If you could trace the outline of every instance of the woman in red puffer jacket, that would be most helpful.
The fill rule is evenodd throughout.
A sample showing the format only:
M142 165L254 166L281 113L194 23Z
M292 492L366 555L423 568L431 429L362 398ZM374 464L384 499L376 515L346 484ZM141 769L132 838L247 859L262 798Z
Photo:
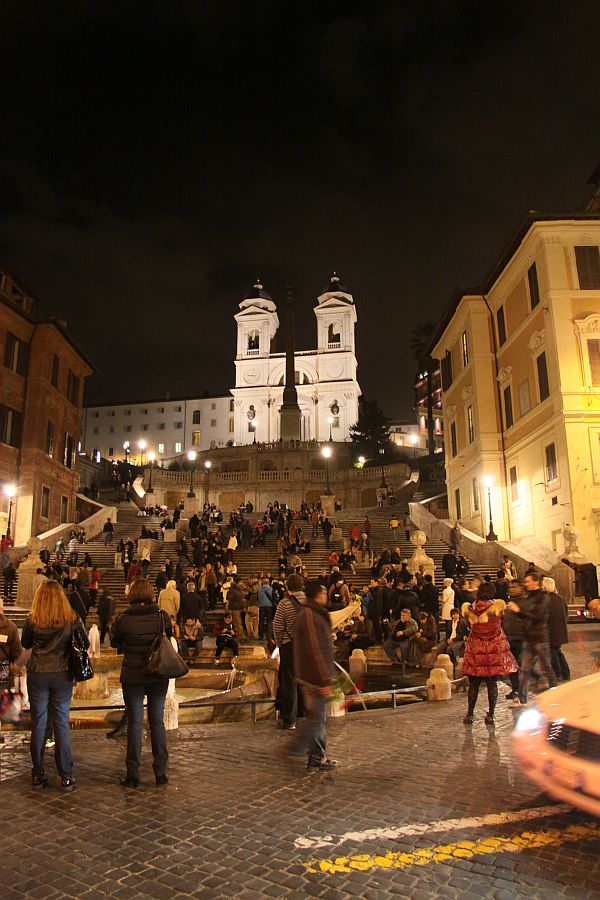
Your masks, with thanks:
M494 600L495 592L494 584L483 582L478 589L476 602L463 605L462 615L468 619L471 629L462 669L463 675L469 676L468 711L463 721L464 725L471 725L481 682L485 681L487 686L489 709L485 717L485 724L494 725L494 714L498 693L496 677L505 676L518 671L518 666L510 650L507 638L501 628L500 615L507 605L502 599Z

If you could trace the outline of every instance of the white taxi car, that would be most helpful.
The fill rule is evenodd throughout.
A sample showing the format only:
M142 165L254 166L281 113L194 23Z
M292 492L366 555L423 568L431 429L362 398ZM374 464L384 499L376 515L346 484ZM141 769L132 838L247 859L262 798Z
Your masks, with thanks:
M535 703L525 708L518 718L512 737L513 750L526 776L550 796L600 817L600 672L579 678L547 691L536 698Z

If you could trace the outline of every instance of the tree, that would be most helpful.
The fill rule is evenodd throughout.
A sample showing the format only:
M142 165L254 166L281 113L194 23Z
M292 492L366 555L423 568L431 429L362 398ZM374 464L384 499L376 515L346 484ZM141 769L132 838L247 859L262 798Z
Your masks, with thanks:
M418 373L426 372L427 431L428 435L427 442L429 454L433 454L435 450L433 400L432 394L433 388L433 369L435 365L434 361L427 351L436 326L432 321L418 324L413 330L408 342L416 360Z
M351 439L358 453L366 457L375 465L379 465L383 456L390 447L389 427L390 421L385 415L376 400L370 400L362 397L359 402L359 414L357 422L350 427Z

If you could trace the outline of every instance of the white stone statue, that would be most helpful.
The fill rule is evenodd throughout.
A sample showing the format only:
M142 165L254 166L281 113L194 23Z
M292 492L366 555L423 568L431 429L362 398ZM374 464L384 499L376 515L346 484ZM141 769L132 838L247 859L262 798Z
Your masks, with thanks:
M413 532L411 536L411 542L415 545L416 549L408 563L408 570L413 574L418 573L421 567L424 574L428 574L435 578L435 565L433 560L424 552L423 547L427 540L427 536L424 531L418 529Z

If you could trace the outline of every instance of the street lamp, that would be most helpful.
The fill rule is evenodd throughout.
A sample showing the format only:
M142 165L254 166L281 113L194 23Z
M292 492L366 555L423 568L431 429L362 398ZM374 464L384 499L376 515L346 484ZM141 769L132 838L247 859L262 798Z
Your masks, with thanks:
M212 464L210 460L206 460L204 464L206 469L207 478L206 479L206 503L209 503L209 486L210 470Z
M148 457L150 464L149 486L148 487L147 494L153 494L152 479L154 463L156 458L156 454L152 451L148 452Z
M325 496L331 496L332 492L330 487L329 468L329 460L332 454L331 448L326 446L322 448L322 454L325 459L326 465L326 487Z
M11 525L12 513L14 498L16 494L16 487L10 483L9 485L5 486L4 491L9 500L9 506L8 519L6 533L6 538L10 541L11 535Z
M366 458L362 455L361 454L358 458L358 463L360 468L363 468L366 461Z
M484 479L484 484L487 491L489 515L489 531L486 537L486 541L491 542L498 540L493 528L491 494L491 489L493 484L493 480L491 476L486 476Z
M380 488L388 488L385 480L384 469L384 460L385 448L380 446L379 452L381 459L381 479Z
M130 442L126 440L123 444L123 448L125 452L126 463L128 463L130 450Z
M190 488L187 496L191 499L195 498L194 485L194 473L195 469L194 462L197 456L197 452L192 450L187 453L187 457L191 464L190 471Z
M417 452L416 451L418 441L418 437L415 433L410 436L410 440L413 446L413 454L416 459Z
M332 442L332 427L334 420L333 416L329 414L328 418L329 428L329 441Z

